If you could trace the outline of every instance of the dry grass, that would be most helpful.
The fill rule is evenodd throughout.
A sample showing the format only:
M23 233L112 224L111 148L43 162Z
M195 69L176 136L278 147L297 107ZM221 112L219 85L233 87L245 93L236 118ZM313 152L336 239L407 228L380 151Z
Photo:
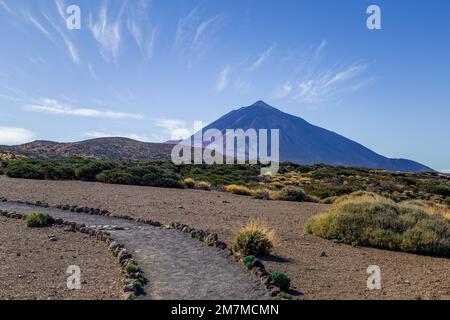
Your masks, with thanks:
M249 188L245 186L237 185L233 184L231 185L225 186L225 191L235 194L240 195L250 196L254 195L254 191Z
M183 181L184 185L188 188L194 188L196 183L194 179L190 178L185 178Z
M276 237L274 229L269 226L263 221L259 219L252 219L239 229L236 233L233 240L233 249L238 252L246 256L251 255L258 256L269 255L271 250L276 242Z
M375 193L362 191L352 192L351 194L340 197L338 197L333 201L333 205L339 205L344 203L353 202L365 202L380 201L384 202L389 201L387 202L392 202L392 201L381 196Z
M199 181L195 183L195 189L204 190L208 191L211 190L211 186L212 187L210 183L205 181Z
M427 214L432 215L438 215L450 220L450 208L446 205L436 203L431 201L419 200L412 200L408 201L405 201L401 203L404 205L409 206L418 207L424 210Z

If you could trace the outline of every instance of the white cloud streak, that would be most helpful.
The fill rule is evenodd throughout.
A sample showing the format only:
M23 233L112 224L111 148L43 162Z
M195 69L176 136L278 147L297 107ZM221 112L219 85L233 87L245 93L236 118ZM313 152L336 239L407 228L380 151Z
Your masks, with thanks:
M4 8L4 10L5 10L10 14L14 16L17 16L17 14L6 4L4 0L0 0L0 6Z
M138 114L121 112L109 111L103 111L95 109L85 108L78 108L70 106L64 105L55 100L51 99L44 99L40 101L26 106L23 108L28 111L35 112L57 115L77 116L88 117L106 118L119 119L144 119L143 115Z
M29 142L34 138L35 134L31 131L27 129L14 127L4 127L0 126L0 144L5 145L14 145Z
M193 45L195 45L199 39L205 32L208 28L211 25L216 21L219 19L220 15L216 15L218 16L212 17L212 18L202 22L196 29L195 35L193 41Z
M113 20L108 17L108 12L107 1L101 6L98 17L95 22L92 14L90 15L89 22L88 26L94 38L100 46L102 55L105 60L109 62L112 58L113 63L117 63L119 54L121 39L121 22L120 18L122 13L120 13L117 19Z
M259 55L258 59L248 68L248 71L254 71L260 67L270 56L272 53L272 52L276 46L275 44L274 44Z
M324 39L318 46L310 48L301 52L300 57L295 58L291 56L287 59L284 59L284 63L295 63L294 67L290 66L293 71L292 75L285 83L278 85L275 89L274 97L280 99L289 99L296 102L311 104L319 103L333 99L340 100L343 95L353 93L373 83L376 78L361 78L370 66L366 63L338 64L331 67L327 67L322 56L328 44Z
M196 63L205 55L210 51L213 46L213 36L217 31L221 24L222 16L220 14L202 21L199 13L199 9L196 7L190 11L188 15L179 20L173 48L179 55L181 57L188 60L188 66L189 68Z
M226 66L219 74L215 88L216 91L220 92L224 91L227 88L228 84L228 80L230 72L230 66Z

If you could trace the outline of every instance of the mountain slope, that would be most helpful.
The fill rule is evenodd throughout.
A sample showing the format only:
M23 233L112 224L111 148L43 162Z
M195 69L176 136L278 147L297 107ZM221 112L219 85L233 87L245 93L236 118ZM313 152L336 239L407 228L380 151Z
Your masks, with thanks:
M226 129L280 129L280 160L304 164L323 163L333 165L352 166L400 171L411 171L416 172L433 171L432 169L414 161L403 159L389 159L374 152L360 144L328 130L313 125L299 117L290 115L268 105L261 100L252 105L232 111L204 128L204 130L215 128L224 133Z
M56 158L71 157L75 156L80 157L86 157L102 159L121 160L164 160L169 159L173 145L165 144L142 142L126 138L101 138L88 140L79 142L67 143L60 143L49 141L36 141L21 145L9 147L1 147L1 149L17 153L36 158Z

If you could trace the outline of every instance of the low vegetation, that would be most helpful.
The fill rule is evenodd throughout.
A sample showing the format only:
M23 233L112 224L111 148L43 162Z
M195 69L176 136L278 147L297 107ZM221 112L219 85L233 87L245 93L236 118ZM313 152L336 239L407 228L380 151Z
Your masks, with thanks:
M246 268L250 270L252 267L254 260L255 262L255 257L251 255L252 256L245 256L243 259L243 263Z
M273 247L274 240L275 236L274 231L261 221L253 220L248 223L239 230L235 236L233 243L233 249L241 254L245 256L265 256L269 255Z
M277 271L271 274L270 277L271 282L282 291L287 291L290 289L291 281L291 280L285 273Z
M26 218L25 222L27 227L32 228L38 228L51 226L54 222L54 219L49 215L45 213L40 213L36 212L34 213L30 213Z
M450 220L449 210L442 205L437 205L433 203L420 201L396 203L391 200L372 193L364 193L360 192L338 199L327 212L313 217L308 221L305 227L307 232L327 239L335 239L351 245L366 246L426 255L450 257Z
M250 196L258 199L269 200L310 201L331 204L339 197L359 191L370 192L397 202L412 200L423 200L450 206L450 175L433 172L425 173L409 173L380 170L322 165L298 165L290 163L282 163L278 174L267 176L260 175L261 165L176 165L169 161L117 161L76 158L71 158L56 160L37 160L8 157L7 160L2 160L0 174L3 172L10 177L34 179L97 181L106 183L176 188L187 188L207 190L224 190L234 194Z
M232 184L232 185L225 186L225 191L235 194L240 195L250 196L253 195L253 191L247 187L245 186Z

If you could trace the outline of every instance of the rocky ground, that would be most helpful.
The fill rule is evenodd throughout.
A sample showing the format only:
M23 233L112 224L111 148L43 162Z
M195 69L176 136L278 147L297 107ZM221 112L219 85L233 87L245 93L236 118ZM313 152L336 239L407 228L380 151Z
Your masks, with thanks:
M60 228L55 227L47 228L26 228L23 221L0 217L0 299L25 299L29 300L66 299L122 299L120 267L108 251L106 245L80 233L65 232ZM68 290L67 285L67 279L70 275L66 274L67 268L72 265L79 266L81 271L81 290Z
M294 286L303 293L305 299L450 299L450 259L428 257L368 248L356 248L315 237L304 233L303 228L305 222L309 217L326 209L326 205L257 200L246 197L214 192L187 190L178 190L132 186L107 185L98 183L41 181L10 179L0 175L0 195L16 200L45 201L51 204L69 203L84 206L104 208L112 212L151 219L166 223L174 219L192 226L218 233L221 239L229 242L234 232L246 221L252 218L262 218L277 231L278 241L272 256L266 259L265 264L268 269L284 271L293 279ZM368 291L366 283L368 276L366 272L369 265L377 265L381 268L382 290Z

